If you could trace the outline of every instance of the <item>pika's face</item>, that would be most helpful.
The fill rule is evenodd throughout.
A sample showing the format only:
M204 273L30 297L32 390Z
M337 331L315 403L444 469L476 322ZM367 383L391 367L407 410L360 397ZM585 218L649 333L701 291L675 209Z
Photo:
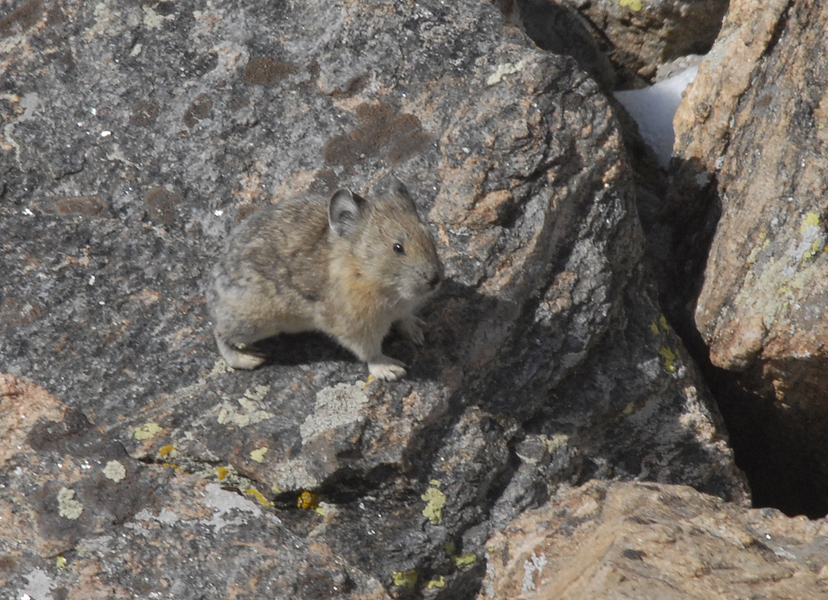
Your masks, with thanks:
M371 269L367 276L373 277L398 299L404 301L420 301L435 293L443 279L443 270L430 232L419 218L411 205L403 199L393 197L378 201L366 215L367 219L359 244L358 252L363 255L362 265Z

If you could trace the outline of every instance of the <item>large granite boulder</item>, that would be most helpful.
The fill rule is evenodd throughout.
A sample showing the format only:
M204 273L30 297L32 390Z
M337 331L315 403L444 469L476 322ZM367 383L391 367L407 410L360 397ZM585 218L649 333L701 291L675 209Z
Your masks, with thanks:
M677 138L673 194L664 211L665 220L681 221L676 242L702 271L703 284L693 305L695 322L723 385L721 399L736 435L745 441L745 459L754 475L761 503L820 517L828 508L828 339L828 266L825 190L828 186L826 89L828 72L824 61L812 58L828 49L822 25L828 17L828 3L799 4L783 1L761 3L733 1L717 43L704 61L675 118ZM688 232L685 224L696 223Z
M613 483L593 481L579 488L562 492L546 505L524 513L487 542L487 574L477 600L509 598L515 600L613 599L718 598L819 598L828 594L828 550L824 541L828 530L827 520L789 519L775 509L746 509L685 487L648 483Z
M166 590L179 580L198 586L208 570L234 567L220 560L244 547L243 572L263 581L284 581L284 597L392 596L474 597L484 574L484 542L493 528L546 501L558 487L600 477L684 483L743 504L748 496L706 388L659 310L643 256L633 183L612 113L596 84L565 59L536 50L486 2L331 3L163 2L17 3L0 27L3 45L0 258L0 371L18 377L10 389L37 383L59 400L15 434L29 441L9 448L5 472L27 474L17 488L0 490L0 498L32 515L27 530L46 549L58 530L65 587L96 580L87 565L89 548L106 573L147 570L143 592ZM434 227L448 282L424 312L427 345L421 350L393 336L386 352L409 363L409 377L393 384L366 380L366 367L329 340L314 334L280 337L267 344L270 362L254 372L233 372L217 356L204 303L205 280L229 230L256 208L303 191L328 195L342 185L370 195L393 174L404 180ZM17 595L55 565L54 553L28 550L5 540L4 582ZM139 553L134 564L124 559L130 541L143 535L165 556L188 543L170 562ZM236 573L217 594L267 595ZM103 470L114 459L125 468L117 486ZM233 529L215 518L216 502L232 511ZM10 432L20 405L3 400ZM255 499L234 505L222 487ZM269 561L285 553L288 568ZM268 542L255 546L256 527Z

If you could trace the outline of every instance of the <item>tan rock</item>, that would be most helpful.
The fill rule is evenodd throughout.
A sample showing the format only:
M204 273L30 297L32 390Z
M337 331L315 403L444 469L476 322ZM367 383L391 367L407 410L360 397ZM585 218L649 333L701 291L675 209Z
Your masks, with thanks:
M740 508L687 487L647 483L610 483L594 481L559 495L541 508L524 513L488 541L487 574L477 600L502 599L518 600L651 599L814 598L828 594L828 581L824 574L828 559L828 550L821 541L828 532L828 522L786 517L777 511Z
M736 387L753 396L746 401L749 412L764 410L755 420L762 432L744 432L755 439L762 437L781 468L781 478L809 489L808 497L793 501L791 510L824 514L828 486L820 483L828 473L828 454L824 441L828 432L828 323L828 241L825 191L828 187L825 102L828 71L816 57L828 51L823 24L828 20L828 2L802 4L778 0L761 3L737 0L732 3L718 40L704 61L676 116L676 179L684 206L699 207L709 191L708 222L716 226L695 308L695 324L709 348L712 363L737 375ZM782 489L786 486L769 480L766 487ZM733 413L747 416L743 408L734 406ZM714 223L720 205L721 217ZM687 210L675 203L678 212Z

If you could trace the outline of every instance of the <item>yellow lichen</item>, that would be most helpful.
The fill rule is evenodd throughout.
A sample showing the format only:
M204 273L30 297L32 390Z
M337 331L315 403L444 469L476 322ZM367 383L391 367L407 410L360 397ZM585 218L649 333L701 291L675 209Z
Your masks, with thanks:
M136 428L134 432L134 437L138 440L146 440L151 439L163 430L157 423L152 422L148 422Z
M267 447L260 447L255 450L251 451L250 454L251 459L259 463L262 463L264 459L264 455L267 453L268 449Z
M436 480L431 480L431 487L420 497L428 503L421 513L434 525L439 525L442 521L442 509L446 503L446 496L438 488L440 482Z
M661 326L665 331L669 330L669 326L666 317L662 314L659 319L659 323Z
M302 509L307 510L314 510L319 507L319 499L318 495L312 492L308 491L303 491L299 497L297 501L297 506Z
M659 333L659 329L658 325L654 322L652 322L649 327L651 332L656 335Z
M436 588L440 589L445 588L445 577L441 575L438 579L431 580L428 582L426 587L429 589Z
M477 559L476 555L472 552L467 552L461 555L452 557L455 566L460 567L464 567L469 566L475 563Z
M64 568L67 564L67 560L64 556L60 555L57 555L55 563L55 568L60 569Z
M162 457L166 457L171 454L174 450L174 446L172 445L165 445L159 449L158 454Z
M819 214L814 212L807 212L800 229L801 233L805 231L808 227L814 226L818 226L820 221Z
M625 407L623 411L622 410L622 415L627 416L631 415L635 410L635 403L633 402L629 402Z
M265 497L261 492L254 488L251 487L244 490L247 495L251 496L257 500L261 504L265 506L272 507L275 505Z
M643 4L641 0L620 0L620 5L623 7L629 7L631 11L637 12L641 11L643 7Z
M229 468L223 467L216 467L215 472L216 470L217 477L220 481L225 479L230 472Z
M458 554L457 549L454 542L450 541L445 544L444 549L457 567L464 567L470 565L477 561L477 556L472 552L463 553L462 555Z
M678 357L673 350L666 346L662 346L659 350L659 354L664 357L665 361L665 367L668 371L673 372L675 371L675 366L674 362Z
M807 259L812 257L818 253L820 249L820 243L818 239L813 241L810 249L803 254L803 259Z
M415 588L418 576L416 570L412 569L407 571L396 571L392 573L394 586L404 586L413 589Z
M271 487L271 492L275 494L280 494L283 492L282 491L278 485L274 484Z

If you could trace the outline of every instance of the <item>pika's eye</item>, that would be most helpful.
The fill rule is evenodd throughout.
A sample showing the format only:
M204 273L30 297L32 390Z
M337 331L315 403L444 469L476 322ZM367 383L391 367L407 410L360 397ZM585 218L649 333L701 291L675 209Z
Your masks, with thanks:
M405 254L405 250L402 244L398 243L395 243L393 247L394 252L399 255L403 255Z

